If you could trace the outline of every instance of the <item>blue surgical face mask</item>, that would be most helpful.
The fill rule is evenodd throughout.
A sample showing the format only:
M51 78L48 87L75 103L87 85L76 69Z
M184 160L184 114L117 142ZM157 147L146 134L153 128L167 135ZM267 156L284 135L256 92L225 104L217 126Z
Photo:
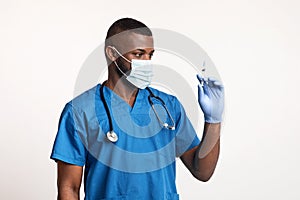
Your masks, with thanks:
M131 61L129 60L120 53L115 47L110 47L112 48L125 60L130 63L131 63L131 70L129 75L127 75L121 70L116 61L114 61L115 64L120 72L125 76L128 81L138 88L143 89L144 89L150 85L152 80L153 75L153 65L151 61L152 60L144 60L132 59Z

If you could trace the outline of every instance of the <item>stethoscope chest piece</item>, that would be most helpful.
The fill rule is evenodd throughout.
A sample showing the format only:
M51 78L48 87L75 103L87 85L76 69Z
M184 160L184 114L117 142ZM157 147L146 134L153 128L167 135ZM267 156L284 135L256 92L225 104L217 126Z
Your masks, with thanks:
M107 139L112 142L116 142L118 139L118 135L113 131L108 131L106 135L107 135Z

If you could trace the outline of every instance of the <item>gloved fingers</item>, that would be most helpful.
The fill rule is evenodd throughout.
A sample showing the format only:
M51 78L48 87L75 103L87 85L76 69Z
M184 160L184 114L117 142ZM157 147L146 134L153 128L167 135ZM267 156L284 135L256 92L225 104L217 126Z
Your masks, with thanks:
M198 92L198 95L205 95L209 97L209 98L213 96L218 97L222 96L223 94L224 87L222 83L215 78L211 77L210 77L207 79L206 79L199 74L197 74L197 79L198 79L200 83L200 87L197 88L199 88L198 90L199 92L201 88L201 93Z
M221 86L209 87L209 88L211 95L216 96L214 97L219 97L223 96L224 92L224 88L222 84Z
M214 98L218 99L223 97L224 95L224 89L223 85L217 86L213 85L213 83L209 83L209 84L204 83L203 88L205 94L210 98L214 97Z
M218 97L223 96L224 91L224 87L222 83L216 79L211 77L209 77L208 80L208 84L209 90L212 96Z
M208 77L208 81L214 82L219 80L213 77Z
M204 94L208 96L209 97L211 97L211 88L209 86L205 80L202 87L203 87Z
M204 79L200 74L197 74L197 78L200 84L203 85Z
M211 77L208 78L208 83L213 86L216 86L223 87L223 85L218 79Z
M223 87L223 84L219 81L217 80L212 82L214 86L221 87Z
M204 91L203 86L199 85L198 86L198 97L199 99L203 97L204 97Z
M214 91L213 95L215 99L222 99L224 96L224 92L218 89L219 90Z
M197 74L197 78L201 85L203 85L203 84L208 82L208 79L203 77L199 74Z

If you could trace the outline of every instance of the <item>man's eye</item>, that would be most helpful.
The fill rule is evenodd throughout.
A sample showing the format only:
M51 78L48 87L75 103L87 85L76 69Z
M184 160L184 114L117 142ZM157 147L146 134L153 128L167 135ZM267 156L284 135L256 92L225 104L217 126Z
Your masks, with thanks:
M137 57L141 57L143 55L140 53L135 53L134 55Z

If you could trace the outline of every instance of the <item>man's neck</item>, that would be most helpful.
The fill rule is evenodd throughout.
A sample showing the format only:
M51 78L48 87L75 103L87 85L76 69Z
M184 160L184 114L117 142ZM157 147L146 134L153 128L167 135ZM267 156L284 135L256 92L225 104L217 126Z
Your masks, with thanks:
M105 82L105 86L109 88L113 91L119 96L132 107L133 107L137 95L138 89L130 84L126 79L122 78L115 78L109 77L109 79Z

